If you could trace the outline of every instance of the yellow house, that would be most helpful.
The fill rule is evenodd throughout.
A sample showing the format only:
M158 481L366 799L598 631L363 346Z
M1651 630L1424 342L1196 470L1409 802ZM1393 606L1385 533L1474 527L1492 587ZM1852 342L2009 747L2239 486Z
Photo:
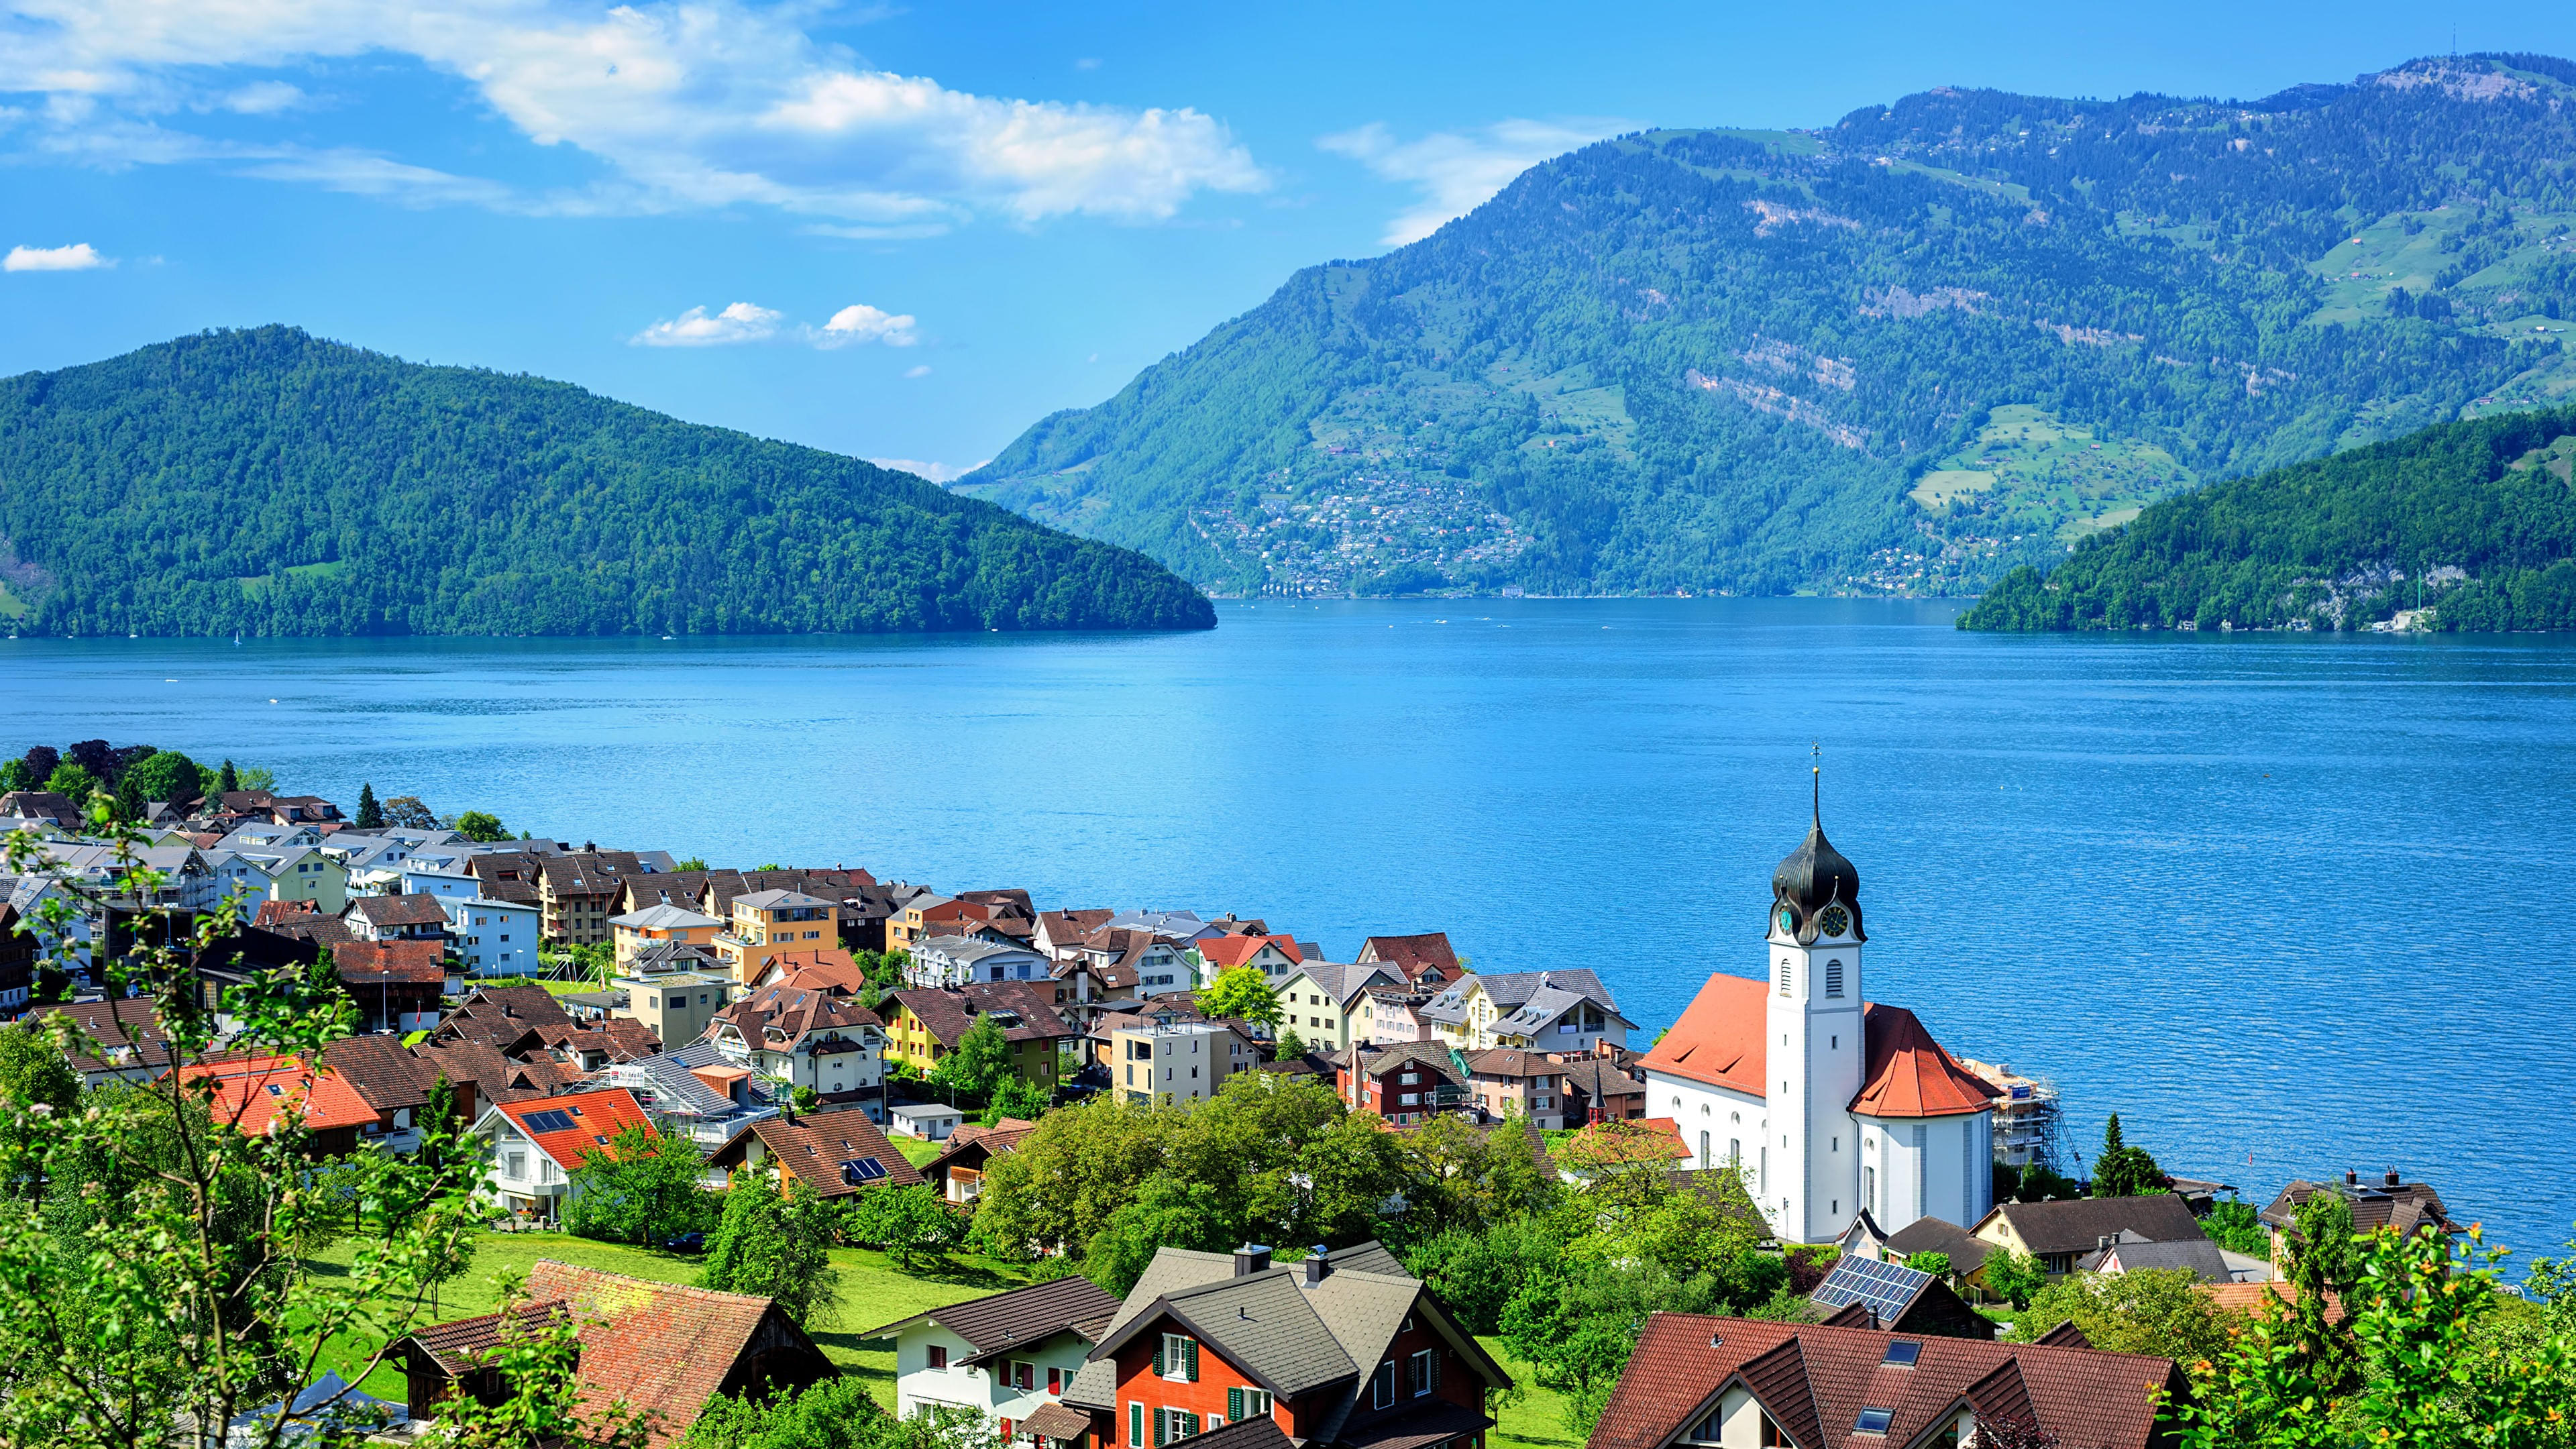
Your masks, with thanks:
M665 901L645 909L610 918L615 964L622 968L628 965L638 951L654 943L667 941L711 947L726 925L723 920Z
M280 854L268 858L276 863L269 867L273 882L271 898L283 901L311 901L322 915L337 916L346 909L349 873L346 865L315 847L289 847Z
M832 902L789 890L771 890L737 896L731 903L731 919L726 928L710 940L735 982L748 988L782 953L839 948L838 907Z

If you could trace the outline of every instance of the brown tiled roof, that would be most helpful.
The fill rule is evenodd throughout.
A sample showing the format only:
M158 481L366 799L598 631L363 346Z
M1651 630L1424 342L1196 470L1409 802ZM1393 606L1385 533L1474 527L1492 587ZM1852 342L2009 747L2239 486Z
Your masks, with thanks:
M840 996L855 996L863 993L867 984L865 973L848 951L838 948L809 948L777 952L762 972L755 985L829 991Z
M2029 1203L2011 1202L1996 1205L1990 1212L2007 1222L2032 1254L2046 1254L2090 1251L2097 1247L2101 1237L2128 1234L2132 1241L2157 1242L2185 1241L2206 1236L2181 1198L2162 1193L2134 1197L2090 1198Z
M978 1161L988 1161L992 1155L1014 1152L1018 1145L1036 1130L1037 1124L1017 1118L1005 1118L991 1128L969 1123L954 1129L939 1153L925 1168L926 1176L941 1176L953 1160L970 1156Z
M444 944L435 940L400 940L372 941L354 940L332 946L335 964L343 984L352 988L372 986L380 982L443 983L447 976Z
M1090 1433L1091 1427L1089 1416L1058 1402L1048 1402L1041 1405L1017 1424L1020 1433L1067 1441L1080 1440ZM1274 1424L1273 1429L1282 1447L1289 1443L1283 1431L1278 1431ZM1270 1419L1264 1418L1257 1422L1272 1423Z
M2284 1314L2298 1292L2296 1285L2288 1282L2247 1282L2207 1285L2201 1289L2222 1308L2236 1312ZM2329 1291L2324 1296L2329 1319L2340 1323L2347 1315L2339 1295Z
M784 1118L763 1119L751 1128L765 1148L789 1171L823 1197L848 1195L875 1185L898 1188L921 1183L924 1177L885 1137L864 1109L854 1108L837 1111L800 1114L791 1121ZM887 1172L883 1178L858 1183L846 1182L841 1171L842 1162L873 1157Z
M630 1060L659 1053L663 1047L657 1035L641 1020L613 1016L597 1024L610 1040L613 1059Z
M1341 1055L1340 1064L1372 1077L1410 1065L1429 1068L1445 1081L1462 1084L1449 1048L1437 1042L1409 1042L1383 1046L1354 1045Z
M500 1312L428 1326L413 1332L407 1341L421 1349L444 1372L454 1378L477 1368L476 1358L502 1344L504 1316L517 1320L523 1341L566 1311L561 1300L523 1303L506 1315Z
M633 852L580 852L567 854L551 854L536 857L537 873L554 895L606 895L616 892L629 877L647 873Z
M336 917L316 915L301 916L288 915L262 927L272 933L336 949L359 939L346 922Z
M392 1035L352 1036L329 1045L321 1059L325 1072L341 1078L380 1115L407 1107L418 1108L425 1105L437 1074Z
M1008 1011L1018 1016L1020 1024L1004 1028L1008 1041L1051 1040L1081 1035L1055 1011L1052 983L1007 981L973 984L959 990L917 989L889 993L889 999L903 1004L943 1046L953 1048L973 1026L975 1016L995 1011Z
M1587 1449L1656 1449L1714 1406L1718 1391L1732 1380L1750 1389L1790 1438L1802 1445L1856 1443L1905 1445L1965 1403L1985 1415L2023 1414L2062 1443L2096 1449L2143 1449L2156 1439L2158 1395L2183 1391L2182 1375L2169 1360L2072 1348L1883 1333L1865 1329L1659 1313L1650 1317ZM1884 1436L1853 1437L1852 1428L1864 1408L1888 1409L1892 1419ZM1920 1345L1912 1368L1886 1366L1886 1346L1899 1340Z
M275 931L281 923L302 918L319 918L318 904L310 900L270 899L260 901L253 923L258 927Z
M443 900L423 893L358 897L350 903L349 911L364 918L379 928L412 925L444 925L447 919Z
M1358 959L1393 965L1410 981L1419 979L1427 969L1437 968L1447 980L1455 980L1463 971L1444 931L1400 936L1374 936L1366 938Z
M114 1000L35 1007L27 1013L29 1020L59 1015L72 1019L86 1035L112 1054L124 1048L135 1053L132 1061L110 1061L77 1053L71 1058L74 1069L86 1073L115 1069L164 1068L169 1065L168 1036L160 1026L149 998L123 998Z
M1078 1274L938 1308L862 1334L863 1339L883 1338L912 1323L935 1323L965 1339L972 1349L968 1364L1016 1347L1025 1347L1060 1332L1072 1331L1095 1343L1119 1309L1122 1301Z
M2391 1226L2405 1236L2428 1224L2447 1234L2465 1232L2466 1226L2450 1219L2437 1191L2428 1182L2387 1182L2385 1178L2375 1182L2363 1181L2340 1184L2292 1180L2258 1216L2262 1222L2278 1228L2295 1228L2295 1207L2319 1191L2339 1192L2351 1202L2354 1231L2364 1233Z
M856 1043L867 1028L883 1026L881 1018L834 991L824 988L817 968L808 967L798 973L796 982L768 986L718 1012L715 1019L730 1022L749 1047L790 1053L805 1049L808 1043L836 1039Z
M439 1037L477 1040L498 1046L513 1042L533 1027L572 1027L573 1021L552 995L539 986L479 987L470 990L463 1004L441 1021Z
M706 1401L723 1387L756 1335L784 1337L820 1362L820 1351L766 1298L681 1287L540 1259L530 1273L526 1289L534 1300L561 1300L578 1319L593 1320L582 1329L578 1376L585 1408L596 1410L618 1400L651 1416L655 1445L676 1441L696 1421Z

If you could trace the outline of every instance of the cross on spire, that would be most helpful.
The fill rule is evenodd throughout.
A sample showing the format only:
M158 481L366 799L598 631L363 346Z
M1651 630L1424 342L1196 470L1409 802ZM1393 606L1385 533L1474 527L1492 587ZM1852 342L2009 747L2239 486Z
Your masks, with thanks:
M1811 766L1811 782L1814 825L1821 830L1820 786L1821 768L1821 742L1811 742L1811 759L1817 762Z

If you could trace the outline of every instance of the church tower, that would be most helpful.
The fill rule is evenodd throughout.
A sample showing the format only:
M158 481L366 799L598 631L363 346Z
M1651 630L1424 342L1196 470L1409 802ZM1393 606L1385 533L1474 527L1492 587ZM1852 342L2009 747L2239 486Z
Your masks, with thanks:
M1775 870L1766 941L1767 956L1765 1117L1768 1122L1756 1195L1781 1240L1818 1243L1842 1232L1861 1207L1861 1132L1849 1109L1862 1084L1866 1055L1863 1020L1862 925L1856 868L1828 843L1821 826L1819 777L1815 818L1806 839Z

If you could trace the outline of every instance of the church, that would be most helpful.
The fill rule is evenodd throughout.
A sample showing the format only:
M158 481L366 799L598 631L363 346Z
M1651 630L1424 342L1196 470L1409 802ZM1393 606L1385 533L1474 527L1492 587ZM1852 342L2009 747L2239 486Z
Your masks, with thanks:
M1765 972L1761 979L1722 973L1711 977L1676 1024L1636 1066L1648 1085L1649 1115L1674 1118L1697 1168L1741 1163L1749 1190L1782 1242L1821 1243L1838 1239L1862 1210L1889 1234L1924 1216L1975 1224L1992 1204L1991 1102L2000 1094L1950 1055L1908 1010L1866 1000L1858 872L1824 836L1819 812L1807 838L1777 867L1766 921Z

